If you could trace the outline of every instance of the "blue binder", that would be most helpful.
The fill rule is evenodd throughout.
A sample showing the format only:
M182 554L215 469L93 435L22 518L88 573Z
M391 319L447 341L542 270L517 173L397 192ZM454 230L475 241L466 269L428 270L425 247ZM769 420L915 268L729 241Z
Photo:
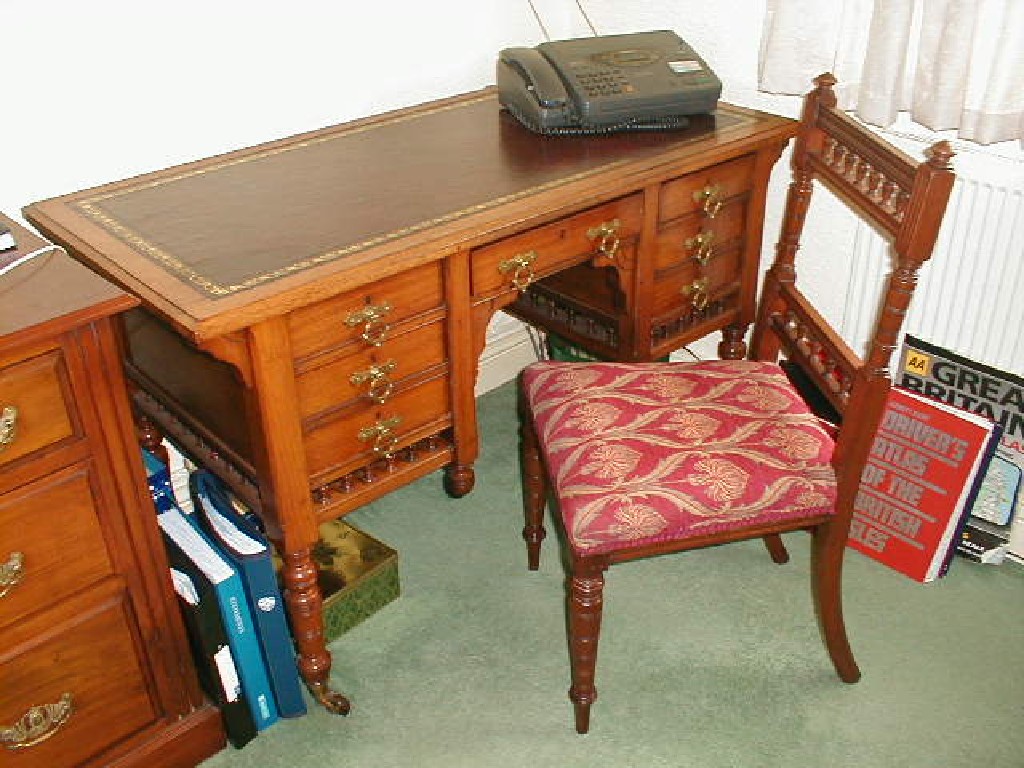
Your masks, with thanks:
M307 713L293 645L267 539L255 525L233 505L228 491L216 476L205 470L197 470L190 476L190 491L195 513L205 531L239 572L248 600L267 667L279 714L284 717L296 717Z
M146 455L147 468L150 472L150 483L158 513L157 521L162 533L191 561L190 577L194 579L202 578L212 586L228 637L229 646L237 664L243 692L258 730L264 730L277 721L279 717L262 653L240 575L235 567L225 558L192 517L183 513L174 501L169 479L165 480L159 468L155 473L151 470L154 459Z

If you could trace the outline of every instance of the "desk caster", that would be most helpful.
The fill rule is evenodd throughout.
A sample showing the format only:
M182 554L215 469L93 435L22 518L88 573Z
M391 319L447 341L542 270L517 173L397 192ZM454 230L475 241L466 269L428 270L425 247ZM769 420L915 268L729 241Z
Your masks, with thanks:
M332 714L344 716L349 714L351 707L349 700L343 694L332 691L325 685L311 689L312 694L316 699L326 710Z

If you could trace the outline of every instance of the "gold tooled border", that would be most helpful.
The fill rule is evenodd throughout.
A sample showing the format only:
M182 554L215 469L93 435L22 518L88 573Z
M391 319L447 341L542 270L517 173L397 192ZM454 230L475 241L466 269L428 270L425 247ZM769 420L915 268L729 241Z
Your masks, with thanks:
M330 262L336 259L448 222L606 171L628 161L617 160L593 169L564 177L474 205L308 258L277 269L259 274L239 283L224 285L210 279L101 210L98 204L104 201L195 176L211 173L224 168L330 141L376 128L384 124L394 124L471 105L494 98L492 94L484 94L473 99L434 107L355 127L349 130L269 149L201 168L186 171L160 179L143 182L77 201L74 206L85 216L149 259L213 297L223 297Z

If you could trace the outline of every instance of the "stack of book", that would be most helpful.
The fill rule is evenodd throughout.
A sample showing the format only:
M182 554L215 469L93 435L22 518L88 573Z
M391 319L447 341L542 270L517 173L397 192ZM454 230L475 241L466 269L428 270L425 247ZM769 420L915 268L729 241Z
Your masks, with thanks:
M255 521L233 505L229 494L216 477L201 469L189 478L193 512L185 514L175 500L167 467L148 452L144 452L157 518L167 548L172 579L190 639L202 686L221 709L228 740L239 749L282 717L297 717L306 712L294 649L272 561L270 545Z

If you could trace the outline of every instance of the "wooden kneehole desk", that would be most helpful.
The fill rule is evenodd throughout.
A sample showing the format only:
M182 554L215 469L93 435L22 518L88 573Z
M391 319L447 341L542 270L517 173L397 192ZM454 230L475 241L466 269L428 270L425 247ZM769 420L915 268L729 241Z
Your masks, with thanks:
M77 258L142 299L142 306L123 315L122 339L135 405L142 418L196 460L221 476L245 502L258 509L283 558L286 600L295 632L301 673L316 698L334 712L348 711L347 699L327 686L331 662L322 631L322 606L310 553L320 525L442 467L447 492L460 497L472 490L478 445L474 384L490 318L500 308L596 354L620 360L653 360L715 330L722 330L721 355L744 356L743 336L753 318L766 189L771 169L796 128L792 120L725 105L678 132L547 138L530 133L500 108L492 88L282 140L34 204L25 209L26 218Z

